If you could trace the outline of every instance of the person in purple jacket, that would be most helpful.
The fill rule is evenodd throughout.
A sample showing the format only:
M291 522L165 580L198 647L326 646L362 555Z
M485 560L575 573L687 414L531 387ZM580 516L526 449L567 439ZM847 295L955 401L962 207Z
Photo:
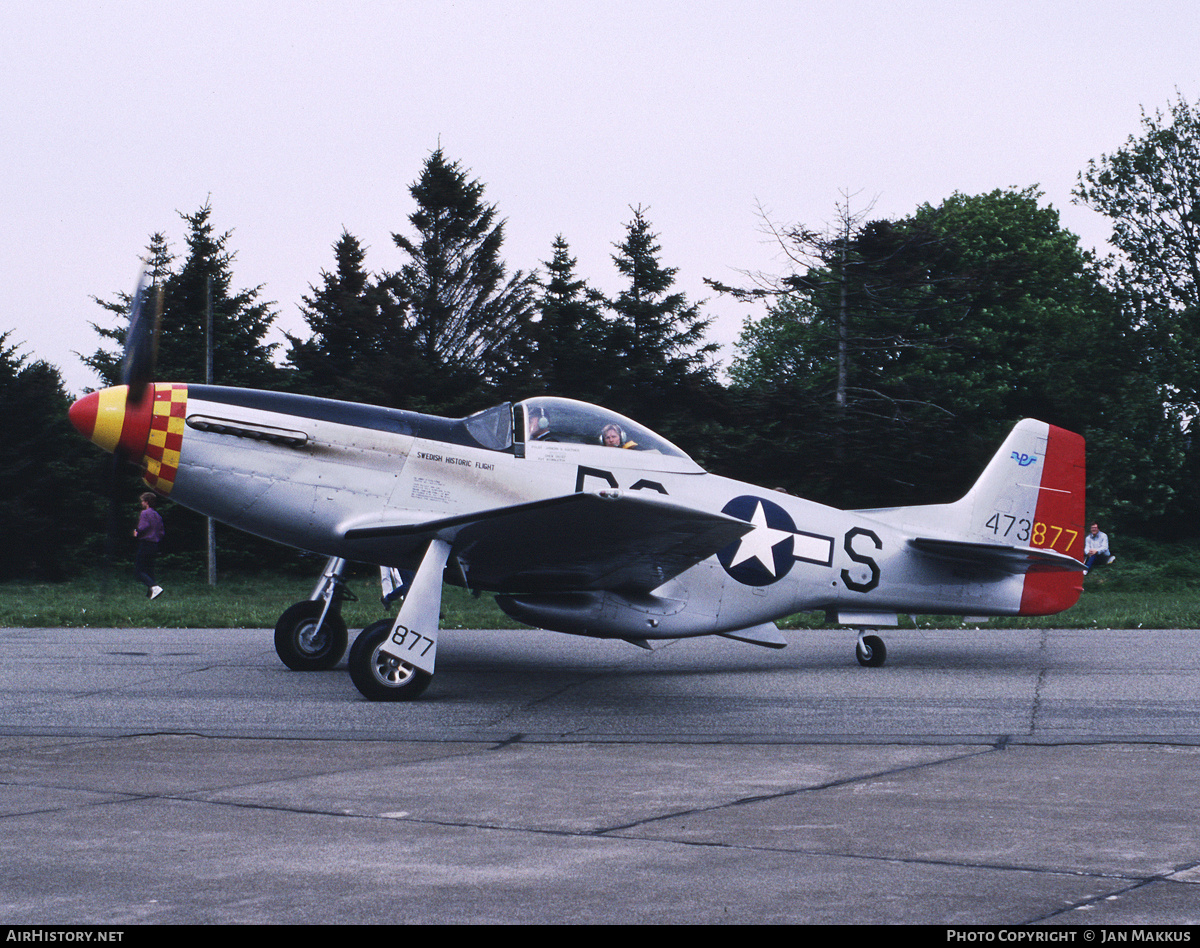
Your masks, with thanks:
M159 545L165 534L162 518L154 508L157 498L153 492L146 492L140 496L141 512L133 534L137 541L134 571L137 579L147 587L147 598L155 600L164 590L156 582L154 575L154 565Z

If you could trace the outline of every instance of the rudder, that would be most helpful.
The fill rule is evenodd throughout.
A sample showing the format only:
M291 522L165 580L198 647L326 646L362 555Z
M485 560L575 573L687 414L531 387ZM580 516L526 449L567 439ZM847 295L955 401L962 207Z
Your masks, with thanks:
M1068 555L1082 563L1083 557L1086 482L1085 445L1081 435L1047 424L1048 437L1031 541L1031 546L1051 549ZM1082 572L1041 571L1034 569L1026 575L1020 613L1024 615L1049 615L1063 611L1076 603L1082 590Z

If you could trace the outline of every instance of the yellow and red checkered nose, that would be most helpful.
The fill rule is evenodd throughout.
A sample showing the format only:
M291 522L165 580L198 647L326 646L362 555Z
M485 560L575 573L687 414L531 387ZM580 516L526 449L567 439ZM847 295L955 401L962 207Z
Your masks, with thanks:
M107 451L116 452L143 468L143 478L147 485L163 494L171 492L178 469L186 417L187 385L156 382L138 403L128 402L128 386L117 386L89 394L75 402L69 410L70 421L79 432Z

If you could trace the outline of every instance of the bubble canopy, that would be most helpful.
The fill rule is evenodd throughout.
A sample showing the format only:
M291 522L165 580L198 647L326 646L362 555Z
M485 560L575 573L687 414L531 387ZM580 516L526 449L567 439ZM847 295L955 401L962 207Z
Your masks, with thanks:
M480 412L465 419L467 429L479 444L497 450L505 450L515 443L556 443L599 446L690 460L685 452L648 428L614 411L587 403L560 397L545 396L533 398L513 404L505 404Z
M608 409L586 403L560 397L538 397L518 403L514 412L514 423L523 423L524 441L529 442L554 442L601 446L687 459L687 455L671 443L644 426ZM517 439L521 441L521 433L516 434Z

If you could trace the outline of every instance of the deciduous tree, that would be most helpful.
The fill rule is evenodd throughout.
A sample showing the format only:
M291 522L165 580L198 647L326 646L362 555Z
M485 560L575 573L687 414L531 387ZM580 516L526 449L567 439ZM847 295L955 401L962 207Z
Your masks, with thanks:
M1079 431L1099 419L1108 392L1096 390L1089 373L1098 362L1119 373L1119 321L1096 271L1052 208L1040 206L1035 188L973 196L955 195L936 206L926 205L905 220L864 222L821 244L814 264L777 281L777 302L766 319L745 331L731 375L741 387L804 402L814 413L807 423L806 457L819 459L818 477L834 502L863 506L897 501L918 502L945 499L967 485L1010 425L1026 414Z
M1200 529L1200 505L1193 486L1200 467L1200 447L1192 434L1200 403L1200 108L1178 95L1167 112L1142 113L1141 130L1115 152L1092 161L1080 175L1075 195L1078 202L1107 216L1113 225L1110 241L1117 252L1108 280L1123 302L1129 339L1125 359L1136 358L1138 363L1125 375L1106 374L1124 394L1126 404L1114 407L1118 414L1126 412L1131 393L1139 393L1138 403L1151 405L1151 416L1112 433L1112 451L1126 462L1124 478L1113 477L1122 488L1115 502L1129 520L1157 518L1161 531L1170 535Z

